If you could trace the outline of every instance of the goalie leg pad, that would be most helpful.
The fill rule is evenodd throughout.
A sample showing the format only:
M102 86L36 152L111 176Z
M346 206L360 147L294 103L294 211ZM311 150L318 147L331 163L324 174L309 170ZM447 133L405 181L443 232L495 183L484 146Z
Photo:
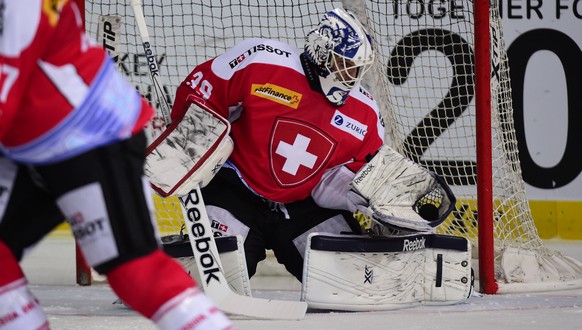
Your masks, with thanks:
M243 240L241 236L237 235L235 236L225 236L215 238L220 259L223 266L223 271L230 287L238 294L251 297L251 290L243 244ZM189 274L199 283L201 281L190 243L186 240L177 235L167 236L162 238L163 244L163 250L178 261Z
M349 311L366 311L391 310L424 305L451 305L465 301L472 291L471 258L471 246L465 238L433 234L415 235L393 238L346 235L336 236L313 233L308 239L302 285L302 299L312 308Z

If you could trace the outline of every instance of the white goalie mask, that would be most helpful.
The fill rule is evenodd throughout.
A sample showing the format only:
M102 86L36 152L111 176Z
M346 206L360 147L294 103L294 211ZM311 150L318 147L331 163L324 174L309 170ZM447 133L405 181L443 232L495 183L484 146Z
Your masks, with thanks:
M319 79L322 90L329 101L337 105L343 105L347 98L348 94L370 68L374 61L374 53L371 38L362 25L350 12L340 8L336 8L324 15L320 23L316 28L309 32L306 38L305 51L308 59L315 65L319 75Z

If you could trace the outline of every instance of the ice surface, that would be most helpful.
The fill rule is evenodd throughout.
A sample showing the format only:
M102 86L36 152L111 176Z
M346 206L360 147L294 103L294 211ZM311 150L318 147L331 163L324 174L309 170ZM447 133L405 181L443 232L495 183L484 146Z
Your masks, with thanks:
M361 330L386 329L408 330L453 329L473 330L486 329L582 329L582 289L540 293L501 295L483 295L472 297L464 303L455 306L421 307L385 312L356 312L346 313L309 310L305 318L299 321L276 321L254 320L232 317L234 323L240 329L258 330L263 329L285 330L290 329L338 329ZM31 288L43 305L53 329L80 329L84 330L105 329L156 329L152 323L121 304L112 304L117 298L106 284L98 284L88 287L75 286L74 241L67 237L49 237L24 258L23 267L31 284ZM265 298L286 299L299 299L299 286L293 278L252 278L253 296ZM582 241L551 240L545 242L548 246L582 261Z

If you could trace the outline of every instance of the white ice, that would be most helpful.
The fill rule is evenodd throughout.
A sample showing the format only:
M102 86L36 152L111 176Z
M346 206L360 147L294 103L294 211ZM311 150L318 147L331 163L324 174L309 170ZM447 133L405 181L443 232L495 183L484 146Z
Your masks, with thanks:
M460 329L467 330L490 329L582 329L582 289L555 292L502 295L484 295L472 297L462 304L442 307L421 307L385 312L354 312L350 313L309 311L304 320L296 321L253 320L231 317L238 329L274 329L278 330L293 329L348 329L353 330L400 329ZM68 329L92 330L97 329L156 329L150 321L141 317L135 312L120 304L112 304L117 298L105 283L84 287L75 285L74 242L70 237L48 237L36 249L26 256L22 264L31 285L32 291L37 295L47 314L53 330ZM275 278L252 278L253 296L279 299L299 299L299 284L291 277ZM582 241L551 240L545 241L546 245L582 261Z

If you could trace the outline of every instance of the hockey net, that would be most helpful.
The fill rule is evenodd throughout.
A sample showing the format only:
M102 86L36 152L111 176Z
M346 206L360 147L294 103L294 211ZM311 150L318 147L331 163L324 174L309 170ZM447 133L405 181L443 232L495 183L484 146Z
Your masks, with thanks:
M322 14L335 7L342 6L353 11L368 26L377 48L378 60L372 77L365 82L380 104L385 120L388 143L410 158L442 175L452 187L458 199L456 209L439 230L443 233L465 237L471 240L476 251L479 244L477 202L475 80L474 66L475 44L473 0L441 1L326 1L247 0L243 1L143 1L142 6L159 69L163 93L157 95L149 77L148 58L144 51L129 1L86 1L85 6L86 31L111 52L122 73L156 106L162 97L171 103L177 86L195 65L217 55L246 38L257 37L277 39L302 48L306 33L318 23ZM493 215L494 274L500 292L521 292L582 287L582 263L545 247L538 235L529 207L521 174L513 117L510 79L501 24L496 1L492 1L490 11L492 60L495 81L491 83ZM165 235L179 233L182 222L180 207L176 199L154 196L156 217L161 233ZM160 115L154 119L150 128L153 136L164 126Z

